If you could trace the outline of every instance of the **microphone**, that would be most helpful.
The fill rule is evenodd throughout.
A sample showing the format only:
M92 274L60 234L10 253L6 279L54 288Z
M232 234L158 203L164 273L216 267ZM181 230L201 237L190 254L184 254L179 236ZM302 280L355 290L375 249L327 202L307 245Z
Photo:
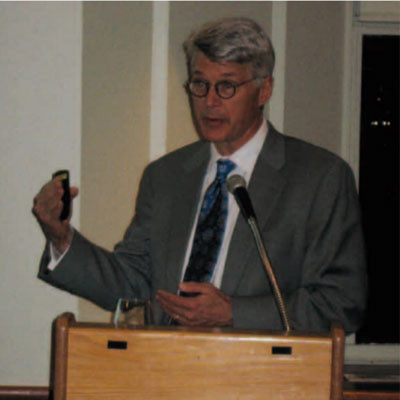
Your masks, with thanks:
M227 180L228 189L234 196L238 204L242 214L245 218L247 222L250 219L256 219L256 217L248 192L246 188L246 183L243 177L239 175L231 175Z
M257 221L255 212L252 205L250 197L246 188L246 183L243 177L239 175L231 175L227 180L227 185L228 189L234 196L238 204L242 214L249 225L251 229L261 260L262 261L273 289L274 296L278 306L282 320L284 326L288 335L291 330L285 304L269 259L265 248Z

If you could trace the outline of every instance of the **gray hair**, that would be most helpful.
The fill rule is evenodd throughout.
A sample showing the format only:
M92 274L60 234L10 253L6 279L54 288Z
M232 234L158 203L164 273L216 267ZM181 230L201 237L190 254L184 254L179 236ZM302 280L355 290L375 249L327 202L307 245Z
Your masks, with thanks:
M204 25L190 34L183 44L183 48L185 53L188 73L190 77L196 52L200 51L205 54L208 58L214 62L223 61L234 62L242 64L249 63L251 67L254 78L264 78L272 75L275 61L275 56L273 46L268 36L258 24L249 18L240 18L224 18Z

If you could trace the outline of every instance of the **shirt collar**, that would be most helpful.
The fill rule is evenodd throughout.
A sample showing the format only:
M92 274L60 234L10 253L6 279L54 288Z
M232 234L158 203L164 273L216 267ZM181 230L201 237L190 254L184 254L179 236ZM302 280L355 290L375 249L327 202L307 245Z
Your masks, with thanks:
M216 168L216 162L220 159L229 159L234 162L237 166L234 171L243 174L247 182L252 172L255 163L268 133L268 126L264 117L262 123L254 136L234 153L227 157L223 157L217 150L214 144L211 142L211 155L209 164L209 168L213 169Z

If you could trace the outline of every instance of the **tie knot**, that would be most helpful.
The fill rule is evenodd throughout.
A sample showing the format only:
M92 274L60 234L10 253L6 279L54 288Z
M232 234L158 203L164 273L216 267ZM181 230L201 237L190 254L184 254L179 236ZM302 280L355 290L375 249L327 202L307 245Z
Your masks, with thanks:
M217 174L216 178L221 180L225 180L229 173L236 167L235 163L228 159L221 159L217 161Z

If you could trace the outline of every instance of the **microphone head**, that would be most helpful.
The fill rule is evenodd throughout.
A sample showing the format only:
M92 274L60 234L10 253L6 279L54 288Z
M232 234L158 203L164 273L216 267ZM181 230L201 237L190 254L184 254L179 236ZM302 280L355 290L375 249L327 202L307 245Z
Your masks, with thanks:
M235 190L241 187L246 188L246 183L243 177L240 175L235 174L228 177L227 181L227 185L229 192L231 192L233 194Z

